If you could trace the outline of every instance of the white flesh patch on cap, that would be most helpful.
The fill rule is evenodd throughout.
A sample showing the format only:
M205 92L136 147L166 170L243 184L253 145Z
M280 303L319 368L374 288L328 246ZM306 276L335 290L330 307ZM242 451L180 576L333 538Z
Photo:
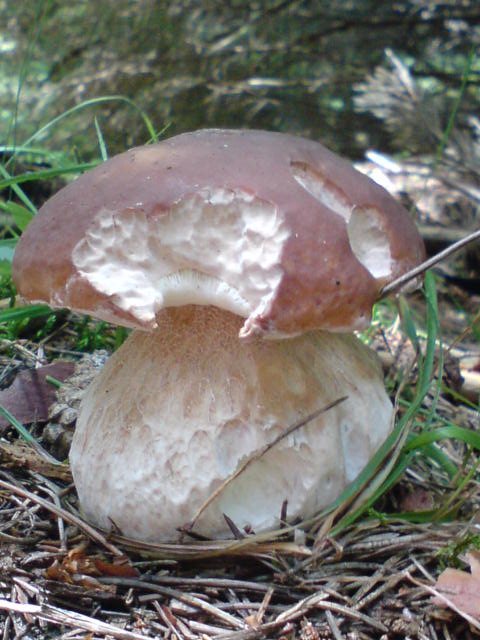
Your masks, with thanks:
M291 162L293 178L311 195L329 209L343 218L348 223L352 210L352 206L346 197L342 190L322 176L320 172L313 170L308 164L300 162Z
M383 228L379 212L373 208L363 208L352 205L340 188L330 182L317 171L312 169L308 164L300 162L291 162L292 174L295 180L309 193L326 207L343 218L347 224L347 230L350 244L352 251L361 264L369 271L374 278L384 278L390 276L392 272L392 261L389 240Z
M352 215L347 225L347 229L350 245L353 252L361 264L371 273L374 278L385 278L391 275L392 271L392 260L389 240L382 226L379 212L373 208L354 207Z
M274 205L241 190L203 188L179 201L166 213L162 211L147 218L139 203L138 209L128 209L117 213L101 210L85 236L73 250L73 262L78 271L96 290L109 297L116 306L133 315L141 324L154 326L156 313L164 307L188 304L211 304L245 317L257 313L266 306L274 295L282 276L280 256L289 232Z

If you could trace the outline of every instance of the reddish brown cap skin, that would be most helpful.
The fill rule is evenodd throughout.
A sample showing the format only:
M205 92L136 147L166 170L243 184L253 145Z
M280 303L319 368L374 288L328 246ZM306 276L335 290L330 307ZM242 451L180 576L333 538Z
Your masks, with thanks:
M351 251L345 220L313 196L293 178L294 167L305 167L339 192L349 206L375 209L390 243L392 272L388 279L394 279L420 262L424 256L423 243L407 211L382 188L356 170L348 163L316 142L284 134L244 130L203 130L180 135L156 144L132 149L109 160L61 190L44 205L19 241L13 263L13 279L21 295L30 300L43 300L55 306L68 306L125 324L141 325L91 286L76 270L72 262L72 252L101 210L120 211L141 208L146 216L153 219L166 214L173 204L204 187L215 189L240 189L275 205L291 232L283 247L280 261L283 277L270 304L263 314L249 320L253 333L281 332L288 334L316 328L349 330L368 325L372 306L386 280L375 279Z

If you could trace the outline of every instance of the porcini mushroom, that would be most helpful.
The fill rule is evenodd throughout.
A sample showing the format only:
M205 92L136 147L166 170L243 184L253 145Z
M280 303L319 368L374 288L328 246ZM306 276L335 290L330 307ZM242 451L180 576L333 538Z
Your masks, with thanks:
M14 283L25 298L79 311L135 329L86 392L80 410L70 459L80 502L88 519L108 530L113 524L129 537L152 541L171 541L210 495L249 458L299 419L343 395L349 398L276 444L225 487L201 514L195 529L208 536L228 535L224 513L240 528L248 525L257 531L277 526L283 501L287 500L289 517L308 517L335 498L368 462L391 428L392 409L375 355L351 333L369 325L372 306L382 286L422 260L423 244L407 212L380 187L353 169L351 165L316 142L283 134L260 131L202 130L131 150L112 158L61 190L43 206L18 243L13 265Z

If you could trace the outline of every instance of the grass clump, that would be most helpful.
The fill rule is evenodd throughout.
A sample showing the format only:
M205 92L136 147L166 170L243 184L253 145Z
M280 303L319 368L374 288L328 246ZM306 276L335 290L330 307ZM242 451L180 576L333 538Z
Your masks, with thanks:
M480 534L467 531L455 538L438 551L437 554L439 565L442 570L449 567L464 569L464 561L461 560L461 556L465 556L466 553L472 549L480 551Z

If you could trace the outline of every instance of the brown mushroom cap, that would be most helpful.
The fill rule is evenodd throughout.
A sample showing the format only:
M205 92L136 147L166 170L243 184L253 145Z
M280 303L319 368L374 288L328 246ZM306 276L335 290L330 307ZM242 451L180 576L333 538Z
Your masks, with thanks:
M316 142L288 135L261 131L205 130L180 135L153 145L135 148L111 159L62 189L44 205L19 241L13 263L13 277L20 294L31 300L45 301L55 307L69 307L119 324L146 329L156 328L156 315L162 307L193 303L217 304L247 318L240 334L293 334L314 328L347 331L367 326L373 304L382 286L416 265L425 256L422 241L407 211L384 190L345 161Z

